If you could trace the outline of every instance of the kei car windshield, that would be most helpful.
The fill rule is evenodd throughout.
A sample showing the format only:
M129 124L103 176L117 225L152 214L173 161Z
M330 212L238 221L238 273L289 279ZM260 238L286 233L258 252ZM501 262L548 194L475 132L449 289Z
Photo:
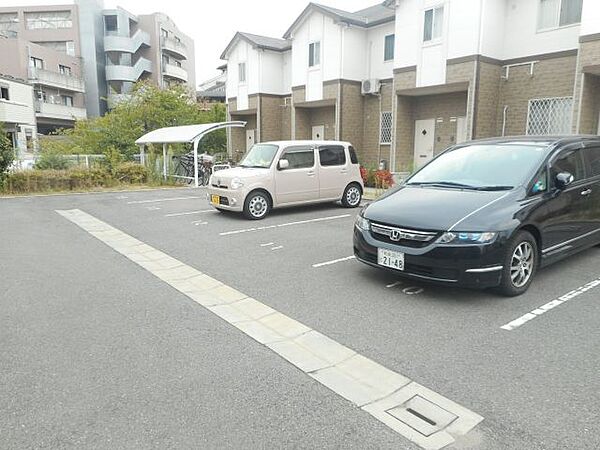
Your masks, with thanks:
M278 150L278 146L270 144L255 144L245 155L239 165L242 167L261 168L269 168Z
M534 169L538 167L544 157L547 145L521 144L478 144L470 145L444 153L408 180L408 185L426 185L469 189L492 190L506 190L525 183Z

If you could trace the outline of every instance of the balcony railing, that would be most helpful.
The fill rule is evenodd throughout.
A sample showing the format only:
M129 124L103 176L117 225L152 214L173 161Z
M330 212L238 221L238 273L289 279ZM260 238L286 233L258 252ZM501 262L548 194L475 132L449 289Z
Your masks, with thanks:
M152 65L151 61L145 58L140 58L133 66L119 65L106 65L105 69L106 75L106 79L109 81L129 81L133 82L137 81L144 72L152 72Z
M163 64L163 76L174 78L186 82L188 81L188 75L186 70L181 67L170 64Z
M186 46L182 42L170 37L161 36L161 48L165 51L172 53L182 59L187 59L187 50Z
M104 48L105 52L113 51L116 52L121 52L134 53L143 45L150 46L150 38L149 34L141 30L137 30L131 37L118 35L106 35L104 38Z
M74 76L37 68L33 67L29 67L29 80L35 83L67 90L78 92L85 92L84 82L82 78Z
M86 118L86 109L81 107L69 106L61 104L48 103L37 101L35 103L36 116L46 118L75 121L74 120Z

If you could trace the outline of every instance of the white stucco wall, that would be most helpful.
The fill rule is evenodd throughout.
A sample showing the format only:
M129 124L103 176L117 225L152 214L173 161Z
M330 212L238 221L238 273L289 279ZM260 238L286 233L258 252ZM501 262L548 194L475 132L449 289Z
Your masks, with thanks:
M600 33L600 1L596 0L584 0L583 4L582 17L580 32L582 36Z
M394 60L388 61L384 61L385 36L395 33L395 22L390 22L383 25L371 28L366 31L366 41L365 60L369 62L365 68L364 62L357 65L364 68L363 79L369 79L373 78L380 79L387 79L393 77Z

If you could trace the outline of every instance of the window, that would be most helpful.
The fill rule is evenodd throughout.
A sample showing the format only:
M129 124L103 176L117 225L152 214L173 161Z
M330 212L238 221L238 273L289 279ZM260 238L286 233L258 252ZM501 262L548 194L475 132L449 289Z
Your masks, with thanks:
M538 30L550 29L579 23L581 22L582 6L583 0L539 0L538 23Z
M43 69L44 67L44 62L42 59L34 57L30 57L30 67L32 67L38 69Z
M7 100L7 101L10 100L9 95L9 89L10 88L2 86L4 87L0 87L0 99Z
M19 25L18 13L14 12L15 13L0 13L0 36L12 37L16 37L18 32L18 23Z
M174 60L174 65L178 67L182 67L182 65L180 61L176 60Z
M559 173L567 172L573 175L575 182L585 178L584 162L582 156L582 152L579 148L575 150L568 150L561 153L551 166L551 177L553 181Z
M71 68L69 66L61 65L59 63L59 73L64 75L71 76L72 74Z
M74 41L66 41L66 51L67 55L74 56L75 56L75 48Z
M547 181L548 175L547 168L543 167L538 173L534 179L533 184L530 191L531 195L535 195L546 191L548 185Z
M245 62L243 63L239 63L238 66L238 73L239 83L245 83L246 81L246 64Z
M314 152L313 148L309 147L293 147L285 150L282 155L280 159L284 159L288 160L289 164L289 169L293 169L310 168L314 167Z
M118 20L116 15L106 15L108 16L104 16L105 30L106 34L113 34L118 31Z
M343 146L323 146L319 148L319 157L321 166L337 166L346 164L346 160L345 151Z
M389 61L394 59L395 34L393 34L385 36L384 47L384 61Z
M380 119L380 144L391 144L392 140L392 112L382 112Z
M425 11L424 18L424 32L423 41L427 42L441 38L443 27L444 9L443 5L438 7L429 9Z
M350 158L352 164L358 164L358 160L356 152L353 146L349 146L349 150Z
M309 44L309 67L312 67L320 65L320 41L316 41Z
M72 28L72 20L70 11L49 11L45 12L25 12L26 29L49 29Z
M73 96L61 95L61 104L71 107L73 106Z
M593 147L584 149L584 153L586 157L586 165L589 169L590 173L590 177L596 177L600 176L600 147Z
M165 38L168 38L169 36L169 34L167 30L161 28L161 36Z
M533 99L529 101L527 125L526 135L542 135L565 134L570 134L571 122L572 97L561 97L557 98L553 98Z

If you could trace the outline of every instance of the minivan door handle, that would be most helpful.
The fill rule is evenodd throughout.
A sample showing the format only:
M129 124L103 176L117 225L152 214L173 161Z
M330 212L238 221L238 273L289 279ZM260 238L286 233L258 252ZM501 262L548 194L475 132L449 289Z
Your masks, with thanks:
M583 196L587 196L591 194L592 193L592 189L590 188L587 189L581 192L582 197Z

